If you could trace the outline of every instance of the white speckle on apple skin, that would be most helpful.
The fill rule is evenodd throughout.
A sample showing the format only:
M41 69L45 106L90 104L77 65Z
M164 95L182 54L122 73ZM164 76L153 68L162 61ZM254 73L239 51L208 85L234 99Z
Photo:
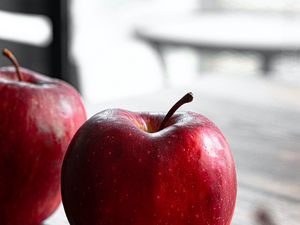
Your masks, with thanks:
M41 119L37 119L36 121L37 125L37 129L38 129L40 133L50 133L51 131L51 130L47 124Z
M65 137L65 129L64 124L63 124L58 121L54 124L49 125L45 120L44 115L41 115L36 113L37 111L41 111L45 108L43 104L39 103L35 98L31 99L30 108L28 112L31 121L35 121L37 128L40 133L50 134L54 134L57 141L59 141ZM69 115L70 114L72 110L70 105L64 100L60 100L60 104L63 108L63 113L67 115ZM56 113L49 110L49 114L52 116Z
M61 96L60 98L60 102L59 100L60 107L65 115L68 115L73 114L73 110L69 102L68 101L67 102L65 98Z
M64 138L65 136L65 132L64 125L60 123L57 122L56 124L51 127L41 118L37 118L36 120L37 130L38 128L39 132L49 134L53 133L54 134L57 141L58 141Z
M57 140L61 140L63 137L64 139L65 133L64 125L59 123L56 123L54 127L53 126L54 130L54 133L56 137Z

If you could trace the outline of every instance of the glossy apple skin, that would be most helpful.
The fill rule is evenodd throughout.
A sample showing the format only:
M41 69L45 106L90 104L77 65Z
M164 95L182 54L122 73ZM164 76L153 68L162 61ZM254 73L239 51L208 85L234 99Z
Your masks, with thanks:
M21 73L25 77L23 82L18 81L14 68L0 68L0 173L0 221L1 225L36 225L49 216L58 206L61 200L60 185L60 179L62 162L68 145L75 132L86 120L86 113L81 99L78 93L70 86L64 82L55 79L51 79L28 70L21 69Z
M227 142L221 132L213 123L203 116L192 112L178 113L172 116L167 125L162 131L156 132L165 115L161 113L135 113L118 109L104 111L97 114L90 119L81 127L72 140L65 157L62 170L62 199L66 214L71 225L170 225L230 225L233 214L236 200L237 187L235 166L231 152Z

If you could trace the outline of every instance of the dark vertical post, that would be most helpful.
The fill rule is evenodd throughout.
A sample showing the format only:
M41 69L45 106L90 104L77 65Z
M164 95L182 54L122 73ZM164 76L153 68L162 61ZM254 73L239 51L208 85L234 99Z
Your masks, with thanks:
M272 69L272 64L274 56L272 53L263 53L262 56L262 62L261 69L263 73L263 75L269 75Z
M69 0L54 0L50 1L51 6L51 13L52 13L51 17L53 25L53 33L52 54L52 58L54 67L53 70L54 74L59 78L64 80L72 84L75 88L79 89L78 79L75 66L74 64L71 64L70 56L70 27Z
M166 59L166 55L165 57L163 46L157 42L153 42L149 41L150 45L154 50L157 54L159 62L161 65L162 70L164 78L163 83L164 81L164 86L165 88L169 87L169 77L167 65Z

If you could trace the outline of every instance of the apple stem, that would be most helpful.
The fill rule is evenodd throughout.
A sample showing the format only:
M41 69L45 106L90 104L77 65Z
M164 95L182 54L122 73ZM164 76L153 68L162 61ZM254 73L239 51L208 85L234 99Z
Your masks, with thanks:
M23 81L24 80L22 75L20 71L20 66L16 58L11 51L6 48L4 48L2 52L4 56L5 56L12 62L16 69L16 71L18 78L19 81Z
M190 93L185 94L180 100L176 102L173 106L168 112L166 116L164 118L158 130L159 131L163 129L166 125L168 121L177 110L180 107L184 104L187 103L191 102L193 100L193 96L192 92L188 92Z

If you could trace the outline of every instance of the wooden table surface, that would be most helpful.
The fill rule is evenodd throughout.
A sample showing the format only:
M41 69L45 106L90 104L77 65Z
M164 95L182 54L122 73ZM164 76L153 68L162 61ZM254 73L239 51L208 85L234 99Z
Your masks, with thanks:
M239 13L227 12L211 12L209 13L196 13L188 15L183 15L172 18L163 19L157 23L145 24L141 23L135 30L136 37L148 43L157 53L164 67L165 61L164 50L173 47L187 47L200 52L207 51L214 52L233 51L243 53L253 53L262 55L262 69L265 73L270 72L274 57L284 53L293 54L299 54L300 38L300 32L298 28L300 25L300 17L295 15L281 13L249 13L243 12Z
M163 19L158 23L142 24L138 25L136 29L137 35L146 40L157 42L168 45L180 45L191 46L195 48L201 48L214 49L219 48L223 50L237 50L261 52L269 51L271 52L278 51L283 51L292 52L299 51L300 37L300 32L298 28L300 23L300 17L297 15L275 13L271 13L221 12L212 12L210 13L197 13L178 16L168 19Z
M214 121L221 129L227 138L231 146L237 166L238 180L238 192L237 203L232 225L258 225L254 218L255 212L262 208L268 211L278 225L300 225L300 146L300 109L284 106L277 106L250 104L219 98L211 97L200 94L194 93L195 98L193 102L188 105L183 106L182 110L194 111L205 115ZM123 101L116 101L94 106L88 106L89 115L106 108L123 108L135 111L165 111L178 99L186 92L180 91L169 90L156 93L128 99ZM48 225L59 225L68 224L61 206L58 211L43 224Z

